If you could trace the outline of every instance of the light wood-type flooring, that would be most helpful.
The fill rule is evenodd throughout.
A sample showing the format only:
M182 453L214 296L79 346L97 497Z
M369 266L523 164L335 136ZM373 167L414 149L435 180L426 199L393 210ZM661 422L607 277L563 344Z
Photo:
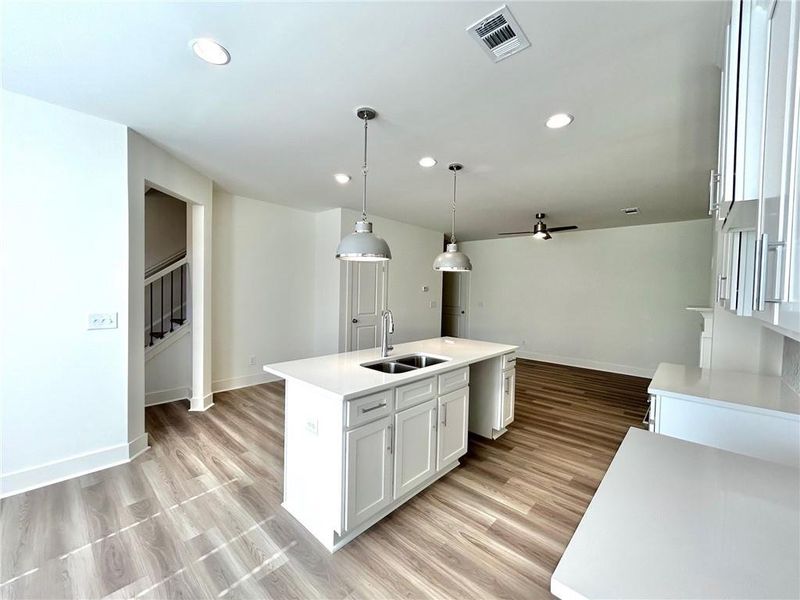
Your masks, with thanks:
M5 499L0 506L0 597L9 598L513 598L549 597L549 578L629 426L640 426L647 407L645 379L522 360L517 361L516 420L505 435L494 442L471 436L469 452L460 466L332 556L280 507L282 489L283 385L277 382L214 395L216 405L204 413L189 413L184 402L147 408L146 423L152 449L130 463Z

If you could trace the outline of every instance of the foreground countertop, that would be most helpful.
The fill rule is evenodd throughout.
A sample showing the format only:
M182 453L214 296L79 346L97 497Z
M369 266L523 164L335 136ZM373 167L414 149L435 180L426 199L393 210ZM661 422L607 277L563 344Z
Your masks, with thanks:
M396 385L427 377L437 373L502 355L517 350L517 346L493 343L459 338L447 338L443 337L399 344L390 353L390 358L397 358L416 353L423 353L449 359L445 362L407 373L389 374L361 367L362 363L380 360L380 348L375 348L265 365L263 370L285 379L294 379L314 386L345 399L371 392L376 392Z
M798 417L800 413L800 396L783 383L780 377L768 376L742 372L710 369L667 363L660 363L648 389L649 394L659 394L691 400L735 404L755 410L777 412Z
M552 576L551 591L562 600L599 598L800 598L800 471L789 467L633 428L627 434Z

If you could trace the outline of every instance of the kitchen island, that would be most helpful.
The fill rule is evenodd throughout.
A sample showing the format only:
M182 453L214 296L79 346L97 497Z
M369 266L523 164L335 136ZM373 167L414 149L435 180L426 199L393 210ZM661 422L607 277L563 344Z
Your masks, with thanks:
M284 507L330 551L335 551L459 464L459 459L467 450L467 431L495 440L514 419L515 346L455 338L436 338L396 345L389 357L381 357L377 348L267 365L263 369L286 380L284 459Z

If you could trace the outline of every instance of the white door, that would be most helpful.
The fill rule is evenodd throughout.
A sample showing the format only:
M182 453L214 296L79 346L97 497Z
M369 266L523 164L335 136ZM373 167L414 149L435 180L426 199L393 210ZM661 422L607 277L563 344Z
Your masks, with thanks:
M386 307L388 265L386 261L380 262L359 262L353 261L348 263L349 296L348 301L348 323L347 350L357 350L377 347L379 343L379 322L381 313Z
M346 518L345 529L350 530L366 520L390 503L392 499L391 491L392 479L391 475L392 465L391 455L392 433L391 417L386 418L357 428L346 433L346 458L347 468L345 476L346 504Z
M400 412L395 415L394 470L394 499L398 498L416 487L434 474L436 467L435 455L436 449L436 400L432 399L419 405Z
M452 337L467 337L468 279L468 273L443 272L442 335Z
M502 427L508 426L514 419L515 387L515 369L511 369L503 372L503 394L501 416L501 423Z
M440 397L438 401L438 412L439 422L437 440L437 471L448 465L467 452L468 408L469 386L461 389Z

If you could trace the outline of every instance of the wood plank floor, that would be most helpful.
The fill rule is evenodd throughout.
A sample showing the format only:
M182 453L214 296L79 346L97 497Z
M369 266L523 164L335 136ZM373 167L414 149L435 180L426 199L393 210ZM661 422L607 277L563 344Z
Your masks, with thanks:
M215 395L216 406L205 413L189 413L184 402L147 408L146 416L152 449L131 463L5 499L0 505L0 597L10 598L521 598L549 597L549 578L628 427L639 426L647 408L645 379L522 360L517 361L516 419L506 435L495 442L471 437L469 452L459 467L332 556L281 508L283 388L278 382Z

